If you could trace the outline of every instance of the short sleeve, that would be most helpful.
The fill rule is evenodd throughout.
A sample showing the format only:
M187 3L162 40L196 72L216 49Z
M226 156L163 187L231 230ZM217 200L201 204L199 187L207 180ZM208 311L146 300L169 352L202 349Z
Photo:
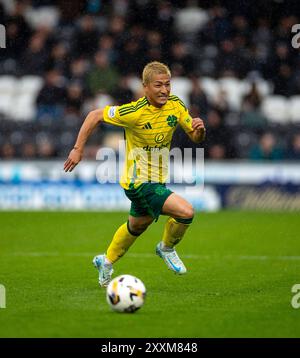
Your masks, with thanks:
M193 131L192 124L192 118L189 113L186 107L183 102L180 99L176 102L179 110L180 115L179 119L179 123L183 130L187 133Z
M134 113L127 111L122 108L125 106L106 106L104 109L103 115L103 119L105 123L108 123L117 126L128 128L132 126L135 120L135 118Z

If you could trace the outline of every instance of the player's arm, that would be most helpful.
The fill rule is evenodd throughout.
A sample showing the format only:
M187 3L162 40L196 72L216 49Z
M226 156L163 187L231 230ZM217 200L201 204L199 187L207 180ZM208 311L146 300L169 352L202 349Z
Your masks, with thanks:
M71 172L80 161L81 161L85 144L87 140L91 134L97 126L103 119L103 109L98 109L90 112L85 119L80 129L76 142L67 159L64 164L64 168L65 172Z
M202 142L205 138L205 134L206 132L203 120L199 118L192 118L189 113L186 107L180 98L176 96L172 96L175 101L178 110L180 114L179 119L179 123L182 128L193 142L198 143Z
M198 143L202 142L205 139L206 131L203 120L199 118L193 118L192 121L192 126L193 130L192 131L187 133L189 137L193 142Z

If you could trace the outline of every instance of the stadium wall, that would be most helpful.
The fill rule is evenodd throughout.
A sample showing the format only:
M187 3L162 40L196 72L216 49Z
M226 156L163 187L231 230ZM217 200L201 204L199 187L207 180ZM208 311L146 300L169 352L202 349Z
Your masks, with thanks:
M100 183L96 180L99 163L95 161L81 163L73 173L64 173L61 161L7 161L0 164L0 210L84 210L119 211L128 210L130 203L118 183ZM196 210L203 211L216 211L223 208L253 210L281 210L300 211L300 166L293 163L282 163L216 162L205 162L203 177L197 177L197 185L172 184L172 177L169 187L184 197L192 203ZM112 178L116 177L114 166L112 164L110 174Z

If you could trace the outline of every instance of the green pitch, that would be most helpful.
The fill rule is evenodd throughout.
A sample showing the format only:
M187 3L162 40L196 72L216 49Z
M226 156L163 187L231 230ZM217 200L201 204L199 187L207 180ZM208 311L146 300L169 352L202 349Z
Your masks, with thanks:
M126 220L126 213L95 213L20 212L16 213L0 213L0 283L6 287L6 309L0 309L0 337L300 337L300 310L291 307L292 286L300 281L300 259L299 214L279 213L260 213L222 212L215 214L197 214L193 224L177 249L189 271L186 276L179 277L168 271L163 261L154 255L155 245L160 239L165 220L163 216L143 234L123 259L115 265L115 275L130 273L142 279L147 289L147 298L144 307L134 314L119 314L111 311L105 300L105 291L97 286L97 272L91 264L93 256L105 250L116 228Z

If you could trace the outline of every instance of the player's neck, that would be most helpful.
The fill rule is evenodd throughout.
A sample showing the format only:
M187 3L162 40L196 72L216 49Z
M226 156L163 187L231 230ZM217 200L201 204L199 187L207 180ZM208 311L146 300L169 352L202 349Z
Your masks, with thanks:
M159 104L155 102L154 102L149 98L146 96L145 97L150 105L151 105L157 108L161 108L164 104Z

